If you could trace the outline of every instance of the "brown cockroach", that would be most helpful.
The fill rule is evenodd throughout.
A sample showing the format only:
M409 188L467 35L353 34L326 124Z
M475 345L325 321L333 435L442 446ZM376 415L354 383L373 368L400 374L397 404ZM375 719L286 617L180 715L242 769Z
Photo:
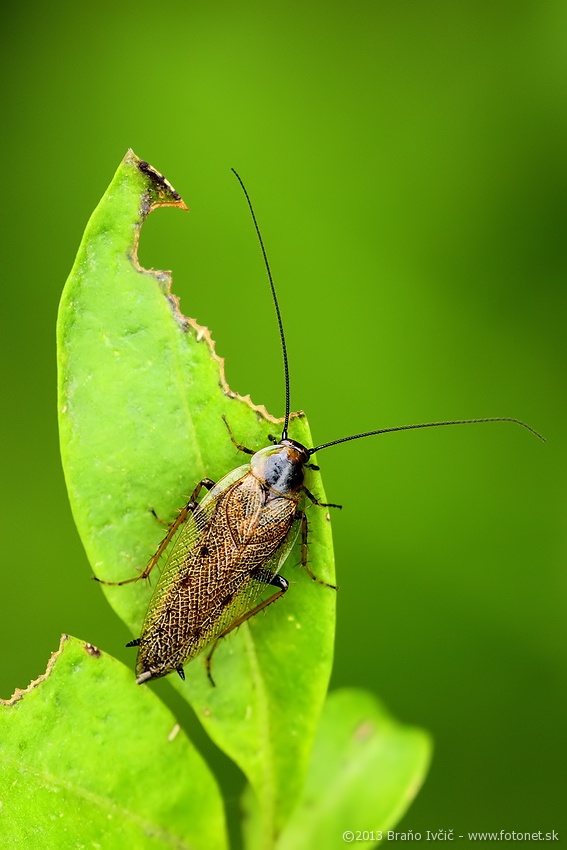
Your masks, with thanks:
M210 667L211 657L218 640L274 602L288 590L288 581L279 573L301 532L301 563L313 579L324 585L307 565L307 525L305 507L307 503L324 508L341 506L319 502L304 484L305 468L319 469L310 460L315 453L332 445L383 433L441 426L503 421L517 423L543 439L535 430L518 419L503 417L432 422L379 429L342 438L310 448L287 437L290 414L290 388L287 352L281 314L267 255L249 195L239 175L233 170L245 195L261 248L270 285L280 333L285 377L285 415L281 438L268 447L254 451L237 443L226 421L231 439L238 449L252 456L250 463L233 470L216 483L207 478L199 482L142 573L126 581L102 583L122 585L147 578L154 567L170 551L150 601L140 636L126 645L138 647L136 670L138 684L176 672L184 679L184 665L208 647L207 670L212 683ZM276 589L268 598L257 601L262 589L267 584ZM209 490L199 502L199 495L203 489Z

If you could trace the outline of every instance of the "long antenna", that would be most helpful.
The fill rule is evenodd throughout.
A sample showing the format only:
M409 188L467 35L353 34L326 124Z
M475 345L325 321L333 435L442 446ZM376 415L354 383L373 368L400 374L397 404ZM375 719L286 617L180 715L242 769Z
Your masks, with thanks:
M285 416L281 439L287 439L290 414L290 386L288 361L284 330L278 300L272 275L267 255L259 227L249 195L245 186L240 176L236 170L232 167L232 171L238 180L243 191L250 211L261 249L270 285L278 322L282 350L285 380Z
M309 456L322 449L345 442L375 435L400 431L434 427L494 422L509 422L517 424L525 428L545 443L545 438L533 428L522 421L514 418L506 417L490 417L488 418L482 418L435 422L416 424L379 429L342 438L322 444L318 446L308 450Z

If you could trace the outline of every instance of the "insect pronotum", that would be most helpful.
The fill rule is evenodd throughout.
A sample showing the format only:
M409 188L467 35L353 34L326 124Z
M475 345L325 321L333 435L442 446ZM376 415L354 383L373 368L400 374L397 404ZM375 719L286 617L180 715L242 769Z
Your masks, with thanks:
M147 578L157 563L164 559L165 565L150 600L140 636L126 645L138 647L136 670L138 684L176 672L184 679L184 665L206 648L210 647L206 660L208 675L212 682L210 663L215 646L221 638L282 596L288 589L288 581L279 573L296 540L301 534L301 563L313 580L321 582L307 565L307 539L306 502L324 508L341 506L321 502L308 490L304 482L305 468L319 469L309 460L318 451L343 442L391 432L451 425L494 422L514 422L543 439L533 428L516 418L498 417L432 422L378 429L341 438L309 448L289 438L290 388L287 352L283 324L273 278L260 231L249 195L238 173L233 169L245 195L259 242L272 294L280 335L285 381L285 416L280 439L256 452L236 442L225 419L231 440L240 451L252 455L250 462L233 470L216 483L207 478L200 481L172 524L142 573L124 581L102 583L122 585ZM268 598L257 601L262 587L270 584L275 590ZM202 489L209 491L199 500Z

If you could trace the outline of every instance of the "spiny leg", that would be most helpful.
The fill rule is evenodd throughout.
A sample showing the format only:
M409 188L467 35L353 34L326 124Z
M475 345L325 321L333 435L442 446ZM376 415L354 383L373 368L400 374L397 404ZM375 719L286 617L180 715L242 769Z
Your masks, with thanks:
M242 445L237 442L232 431L227 419L223 413L222 418L227 428L232 443L238 450L242 452L251 455L255 455L256 451Z
M301 565L307 572L311 579L324 586L337 590L338 586L324 581L316 576L310 568L308 564L308 526L307 517L304 512L300 512L301 518Z
M338 509L342 509L342 505L331 503L321 503L303 484L302 489L305 494L313 504L319 507L330 507Z
M212 656L220 640L227 635L233 630L251 618L274 602L288 590L289 584L285 578L278 574L259 567L253 570L249 575L258 581L275 586L279 589L267 599L262 601L249 611L246 612L239 617L217 636L209 652L206 657L206 665L207 675L212 685L215 686L211 671Z
M168 521L161 518L157 513L154 508L150 508L150 511L158 523L164 526L165 527L169 528L171 524L172 523Z
M336 590L337 586L319 579L313 572L308 565L308 527L307 518L304 512L301 512L301 533L302 537L301 548L301 564L306 570L313 580L323 585ZM303 484L303 492L315 506L330 508L342 509L342 505L331 503L321 503Z
M97 582L109 585L121 586L147 578L153 568L158 562L169 545L173 537L179 528L186 520L189 514L195 511L198 506L197 500L200 493L203 488L210 490L216 485L211 479L205 478L200 481L192 492L190 499L180 511L178 515L175 519L169 526L167 533L150 559L144 570L138 575L129 579L118 581L110 581L101 579L95 576L92 577Z

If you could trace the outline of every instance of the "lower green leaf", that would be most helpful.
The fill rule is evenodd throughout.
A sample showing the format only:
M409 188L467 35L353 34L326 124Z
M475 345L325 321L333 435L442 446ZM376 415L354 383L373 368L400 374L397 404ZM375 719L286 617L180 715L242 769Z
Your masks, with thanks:
M277 850L307 850L316 846L331 850L342 848L352 840L358 848L376 845L403 815L421 786L429 765L431 745L428 735L422 730L401 725L390 716L374 696L361 690L345 689L330 694L326 702L316 740L307 780L301 801L276 844ZM258 816L255 802L248 791L245 801L248 814L246 833L248 850L260 850Z
M15 844L28 848L108 847L141 848L175 848L179 850L222 850L226 845L223 807L217 785L206 764L177 725L172 714L150 690L136 686L129 669L91 645L63 635L59 651L53 655L46 674L7 701L0 701L0 847Z

